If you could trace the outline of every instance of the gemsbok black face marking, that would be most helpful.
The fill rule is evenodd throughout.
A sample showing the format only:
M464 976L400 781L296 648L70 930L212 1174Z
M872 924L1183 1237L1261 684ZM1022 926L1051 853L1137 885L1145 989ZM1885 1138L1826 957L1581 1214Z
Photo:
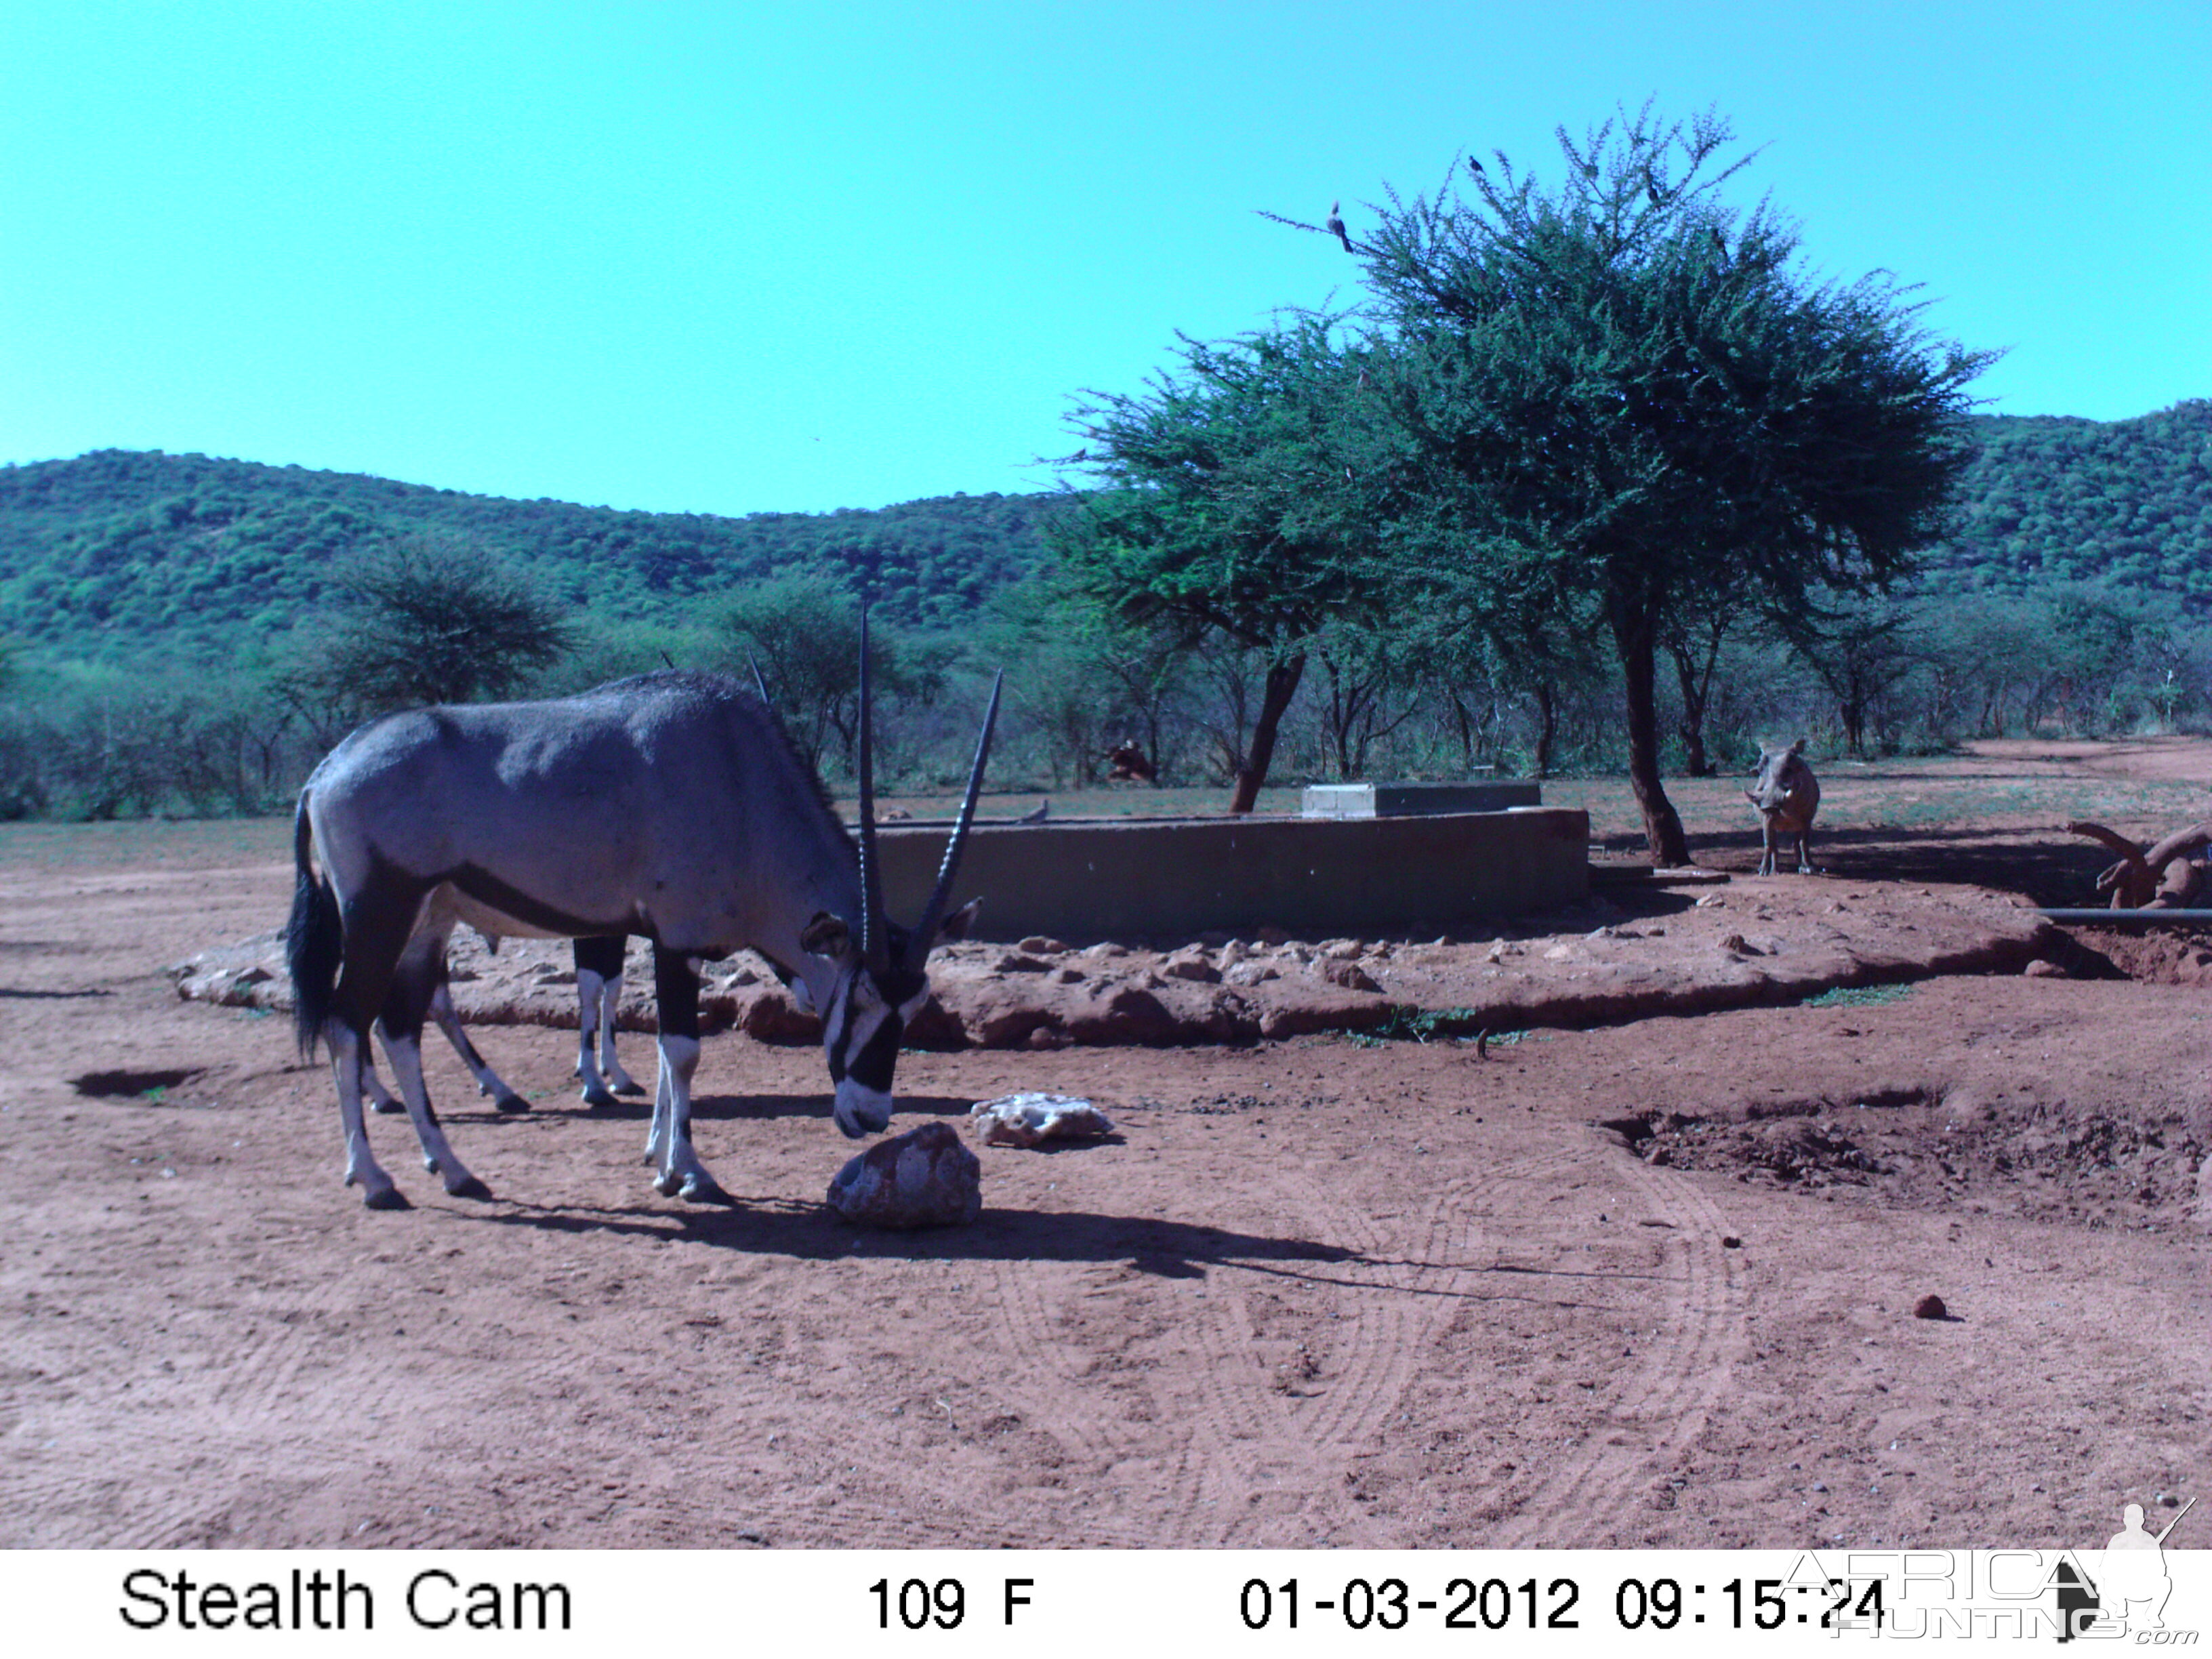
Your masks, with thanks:
M337 746L303 787L295 820L295 896L287 936L301 1048L330 1045L347 1149L346 1176L371 1207L405 1207L406 1200L368 1150L361 1108L368 1028L377 1027L428 1167L456 1196L488 1196L438 1127L421 1078L419 1032L444 981L444 947L456 924L503 936L641 936L653 942L659 1020L659 1079L647 1152L659 1192L700 1201L728 1201L690 1146L690 1083L699 1054L696 962L750 946L792 976L795 995L822 1015L836 1123L849 1136L883 1129L892 1113L892 1076L903 1030L927 999L927 958L937 939L964 935L978 903L945 914L986 767L1003 684L994 684L959 815L932 895L910 932L884 915L876 845L872 762L872 694L863 615L857 846L765 702L724 676L676 672L638 677L560 701L422 709L369 722Z

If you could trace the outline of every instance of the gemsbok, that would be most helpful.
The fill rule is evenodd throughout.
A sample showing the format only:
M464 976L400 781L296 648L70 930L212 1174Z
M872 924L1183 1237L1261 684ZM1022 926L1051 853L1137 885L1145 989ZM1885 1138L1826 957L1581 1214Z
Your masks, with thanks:
M345 1178L373 1208L405 1208L408 1202L369 1150L362 1117L362 1060L375 1024L429 1170L453 1196L489 1196L448 1144L424 1091L419 1047L453 927L464 922L491 935L584 939L635 934L653 942L661 1062L647 1152L659 1193L703 1203L731 1201L696 1155L690 1133L690 1085L700 1053L697 962L753 948L823 1019L836 1122L854 1139L888 1127L901 1035L929 996L926 959L937 939L964 937L981 901L945 912L984 774L1003 684L994 684L960 811L933 892L911 931L884 915L873 807L872 706L865 619L862 632L857 846L835 815L823 786L761 700L723 676L674 671L622 680L569 698L529 703L436 706L372 720L340 742L303 786L295 817L295 896L286 939L301 1053L329 1044L347 1151Z

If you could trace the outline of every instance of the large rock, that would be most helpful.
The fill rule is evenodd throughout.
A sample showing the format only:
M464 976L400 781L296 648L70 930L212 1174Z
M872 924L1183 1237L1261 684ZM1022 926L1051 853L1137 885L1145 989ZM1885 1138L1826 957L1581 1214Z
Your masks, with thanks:
M846 1218L864 1225L901 1230L970 1223L981 1213L980 1161L947 1124L932 1121L906 1134L889 1139L848 1161L829 1186L828 1203Z

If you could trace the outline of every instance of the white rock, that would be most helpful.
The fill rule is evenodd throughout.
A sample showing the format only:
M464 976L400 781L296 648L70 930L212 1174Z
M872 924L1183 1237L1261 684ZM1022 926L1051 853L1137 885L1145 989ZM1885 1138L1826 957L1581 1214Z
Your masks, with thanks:
M1048 1140L1097 1139L1113 1132L1110 1121L1089 1099L1052 1093L1022 1091L975 1104L970 1109L970 1120L984 1128L985 1144L1032 1147Z

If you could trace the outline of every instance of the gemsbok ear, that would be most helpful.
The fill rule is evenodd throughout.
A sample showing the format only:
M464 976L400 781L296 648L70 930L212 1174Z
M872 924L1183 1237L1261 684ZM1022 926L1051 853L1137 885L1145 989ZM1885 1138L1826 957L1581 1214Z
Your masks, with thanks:
M937 942L965 939L979 915L981 900L978 896L947 915L939 927L936 940L931 942L933 945Z
M829 958L837 958L851 950L851 933L846 922L832 914L823 911L816 913L799 935L799 944L809 954Z
M1801 737L1791 744L1788 752L1792 756L1802 757L1806 748L1808 740L1805 737Z

